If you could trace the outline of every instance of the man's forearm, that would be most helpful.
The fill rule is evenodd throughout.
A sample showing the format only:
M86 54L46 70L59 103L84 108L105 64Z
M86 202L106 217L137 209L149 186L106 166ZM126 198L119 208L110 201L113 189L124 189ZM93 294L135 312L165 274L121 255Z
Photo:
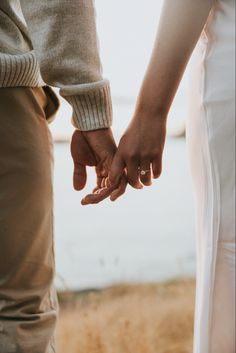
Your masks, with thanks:
M165 0L155 45L152 56L142 87L137 104L137 111L149 111L152 116L157 115L162 116L166 116L169 110L186 67L190 57L202 31L206 22L213 4L215 0Z
M90 130L108 127L111 125L111 101L108 81L103 80L98 48L98 43L96 31L95 12L92 0L52 0L48 1L44 0L40 1L36 0L20 0L23 12L27 22L33 44L40 66L41 73L44 80L48 85L59 87L61 93L72 105L74 109L74 122L79 129L84 130Z

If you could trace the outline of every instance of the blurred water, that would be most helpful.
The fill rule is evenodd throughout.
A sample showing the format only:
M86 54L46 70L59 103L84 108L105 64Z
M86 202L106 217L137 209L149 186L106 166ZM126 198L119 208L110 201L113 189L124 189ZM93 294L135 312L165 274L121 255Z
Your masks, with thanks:
M193 206L190 177L188 170L186 154L185 139L174 139L168 137L164 159L164 171L160 180L155 182L152 188L139 191L129 189L124 197L116 203L105 202L98 206L81 207L80 200L85 193L92 190L95 182L92 169L89 173L88 185L85 191L77 194L72 188L72 164L69 151L69 144L56 144L55 149L55 223L57 270L57 286L61 288L78 289L101 287L114 283L128 281L154 281L179 276L194 274L195 264ZM123 115L125 122L128 118L132 107L115 107L116 115ZM121 133L115 129L115 135L118 141Z
M174 139L168 138L164 161L164 171L160 180L156 182L153 187L139 192L129 189L126 195L114 205L107 201L101 205L84 208L79 203L84 193L75 193L72 188L72 166L68 144L56 144L55 149L55 230L56 236L57 286L61 288L78 289L101 287L114 283L128 281L154 281L172 277L193 274L195 267L193 204L190 178L188 170L184 139ZM129 121L133 111L135 99L150 55L161 9L162 1L148 0L144 2L133 0L108 1L97 0L98 26L105 77L110 78L114 103L114 133L118 141ZM187 81L185 77L181 86L170 114L170 125L176 126L186 118L186 99ZM56 121L51 127L54 136L70 136L72 129L70 122L71 109L64 101ZM94 180L92 170L89 175L87 191L92 190Z

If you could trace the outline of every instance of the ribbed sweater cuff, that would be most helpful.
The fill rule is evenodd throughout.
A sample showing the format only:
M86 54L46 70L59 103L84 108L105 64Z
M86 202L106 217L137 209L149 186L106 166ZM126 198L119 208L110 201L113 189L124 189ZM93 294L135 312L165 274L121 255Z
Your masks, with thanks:
M41 78L39 66L34 51L32 51L25 54L14 55L4 54L0 53L0 88L5 87L15 87L20 86L33 87L42 86L43 82Z
M72 105L73 109L73 115L72 122L75 127L82 131L88 131L101 129L110 127L112 124L112 108L110 88L109 82L106 80L95 83L82 85L68 89L60 91L61 95Z

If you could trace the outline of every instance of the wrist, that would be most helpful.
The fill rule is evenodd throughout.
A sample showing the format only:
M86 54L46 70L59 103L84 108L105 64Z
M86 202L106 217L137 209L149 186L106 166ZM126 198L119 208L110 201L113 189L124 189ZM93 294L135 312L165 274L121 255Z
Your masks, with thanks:
M165 122L167 121L168 113L169 109L165 106L161 105L153 104L150 102L143 102L141 101L137 103L135 110L134 119L137 117L143 117L148 120L151 121L156 121Z
M112 128L103 128L101 129L92 130L86 131L81 131L82 134L87 141L90 141L95 139L98 140L108 139L113 138Z
M112 131L110 127L106 127L108 128L92 129L94 130L81 131L81 132L85 137L87 136L91 136L97 134L95 135L100 135L106 133L110 133Z
M104 129L85 131L81 132L88 144L94 148L92 149L100 155L104 152L113 150L115 154L116 148L116 144L113 135L112 129L110 128L104 128Z
M157 110L145 105L141 105L136 107L135 112L133 117L133 121L139 121L145 122L150 125L151 123L153 126L158 125L166 125L167 123L167 119L168 115L165 111L157 109Z

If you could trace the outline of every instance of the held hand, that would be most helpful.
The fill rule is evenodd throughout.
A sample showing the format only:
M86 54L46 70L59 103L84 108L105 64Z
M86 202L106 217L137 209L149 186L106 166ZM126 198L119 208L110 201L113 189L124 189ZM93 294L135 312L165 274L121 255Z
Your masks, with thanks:
M156 179L160 176L162 169L162 157L166 135L166 118L151 117L147 117L147 114L138 113L133 120L121 140L116 154L114 159L109 177L109 179L112 185L116 185L126 169L129 184L136 189L141 189L144 185L149 187L152 183L152 178ZM113 199L113 193L110 198Z
M87 166L94 167L97 177L97 184L93 192L85 197L82 201L82 205L96 204L102 201L111 195L112 192L119 197L121 195L125 192L127 182L125 178L121 178L120 183L111 185L109 182L108 177L112 162L117 149L111 129L102 129L104 130L99 130L87 132L81 132L77 130L73 133L71 144L71 152L74 163L74 188L78 191L82 190L86 186L87 178Z

